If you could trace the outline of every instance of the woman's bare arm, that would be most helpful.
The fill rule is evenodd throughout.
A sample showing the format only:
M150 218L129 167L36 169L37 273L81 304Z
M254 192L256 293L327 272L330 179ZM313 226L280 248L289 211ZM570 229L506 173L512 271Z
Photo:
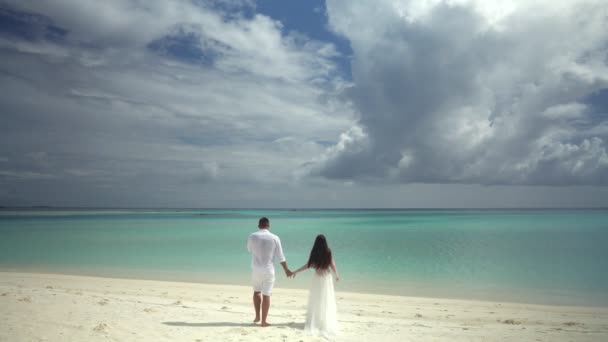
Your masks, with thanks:
M296 278L295 277L295 275L300 272L305 270L308 269L308 264L305 264L299 268L292 273L292 277Z
M330 266L331 270L333 271L336 277L336 281L339 281L340 278L338 273L337 270L337 268L333 257L332 255L332 260Z

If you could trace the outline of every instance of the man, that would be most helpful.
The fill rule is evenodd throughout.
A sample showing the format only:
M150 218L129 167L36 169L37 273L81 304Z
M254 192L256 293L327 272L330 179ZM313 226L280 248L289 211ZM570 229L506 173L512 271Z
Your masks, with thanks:
M254 324L260 321L260 308L261 310L261 326L266 327L271 325L267 322L267 317L270 305L270 298L274 284L275 279L274 260L278 259L282 266L287 278L293 274L288 268L279 237L269 232L270 226L268 218L263 217L259 220L258 231L249 235L247 246L248 251L252 254L252 276L254 293L253 294L253 300L255 312Z

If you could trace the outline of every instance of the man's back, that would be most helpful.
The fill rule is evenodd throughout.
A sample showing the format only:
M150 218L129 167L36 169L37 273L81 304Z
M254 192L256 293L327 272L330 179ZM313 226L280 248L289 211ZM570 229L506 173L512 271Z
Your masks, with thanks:
M247 246L248 251L252 253L252 270L257 273L270 273L274 274L274 264L273 266L274 259L279 259L279 262L284 262L285 260L280 240L277 236L271 233L266 229L260 229L260 230L249 235Z

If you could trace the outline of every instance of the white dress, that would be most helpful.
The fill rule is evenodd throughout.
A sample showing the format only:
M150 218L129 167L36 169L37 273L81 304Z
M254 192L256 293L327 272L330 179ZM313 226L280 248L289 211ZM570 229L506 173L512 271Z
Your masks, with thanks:
M309 295L308 306L304 331L311 335L322 336L329 339L334 339L338 332L335 292L334 289L334 276L329 270L319 271L315 270L312 280Z

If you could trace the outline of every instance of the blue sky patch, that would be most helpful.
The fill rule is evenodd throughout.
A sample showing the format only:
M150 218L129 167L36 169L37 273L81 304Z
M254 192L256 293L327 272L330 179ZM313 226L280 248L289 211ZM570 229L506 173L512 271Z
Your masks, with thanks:
M310 38L324 42L329 42L333 44L341 55L334 59L338 66L340 74L347 80L351 79L351 62L350 58L352 51L348 40L335 34L329 30L325 4L325 0L290 1L280 0L259 0L256 4L256 11L261 14L266 15L282 23L284 34L294 31L304 34Z
M608 119L608 88L606 88L596 92L590 96L588 96L584 102L588 104L591 108L591 115L596 119L601 119L605 120Z
M29 41L42 40L59 41L64 39L68 31L53 24L52 20L45 16L33 13L28 13L0 7L0 33L4 35Z
M170 34L151 42L148 46L149 49L161 55L171 57L184 62L208 65L212 65L217 56L217 52L209 47L203 47L201 44L200 34L193 32L189 32L180 27L176 32Z

